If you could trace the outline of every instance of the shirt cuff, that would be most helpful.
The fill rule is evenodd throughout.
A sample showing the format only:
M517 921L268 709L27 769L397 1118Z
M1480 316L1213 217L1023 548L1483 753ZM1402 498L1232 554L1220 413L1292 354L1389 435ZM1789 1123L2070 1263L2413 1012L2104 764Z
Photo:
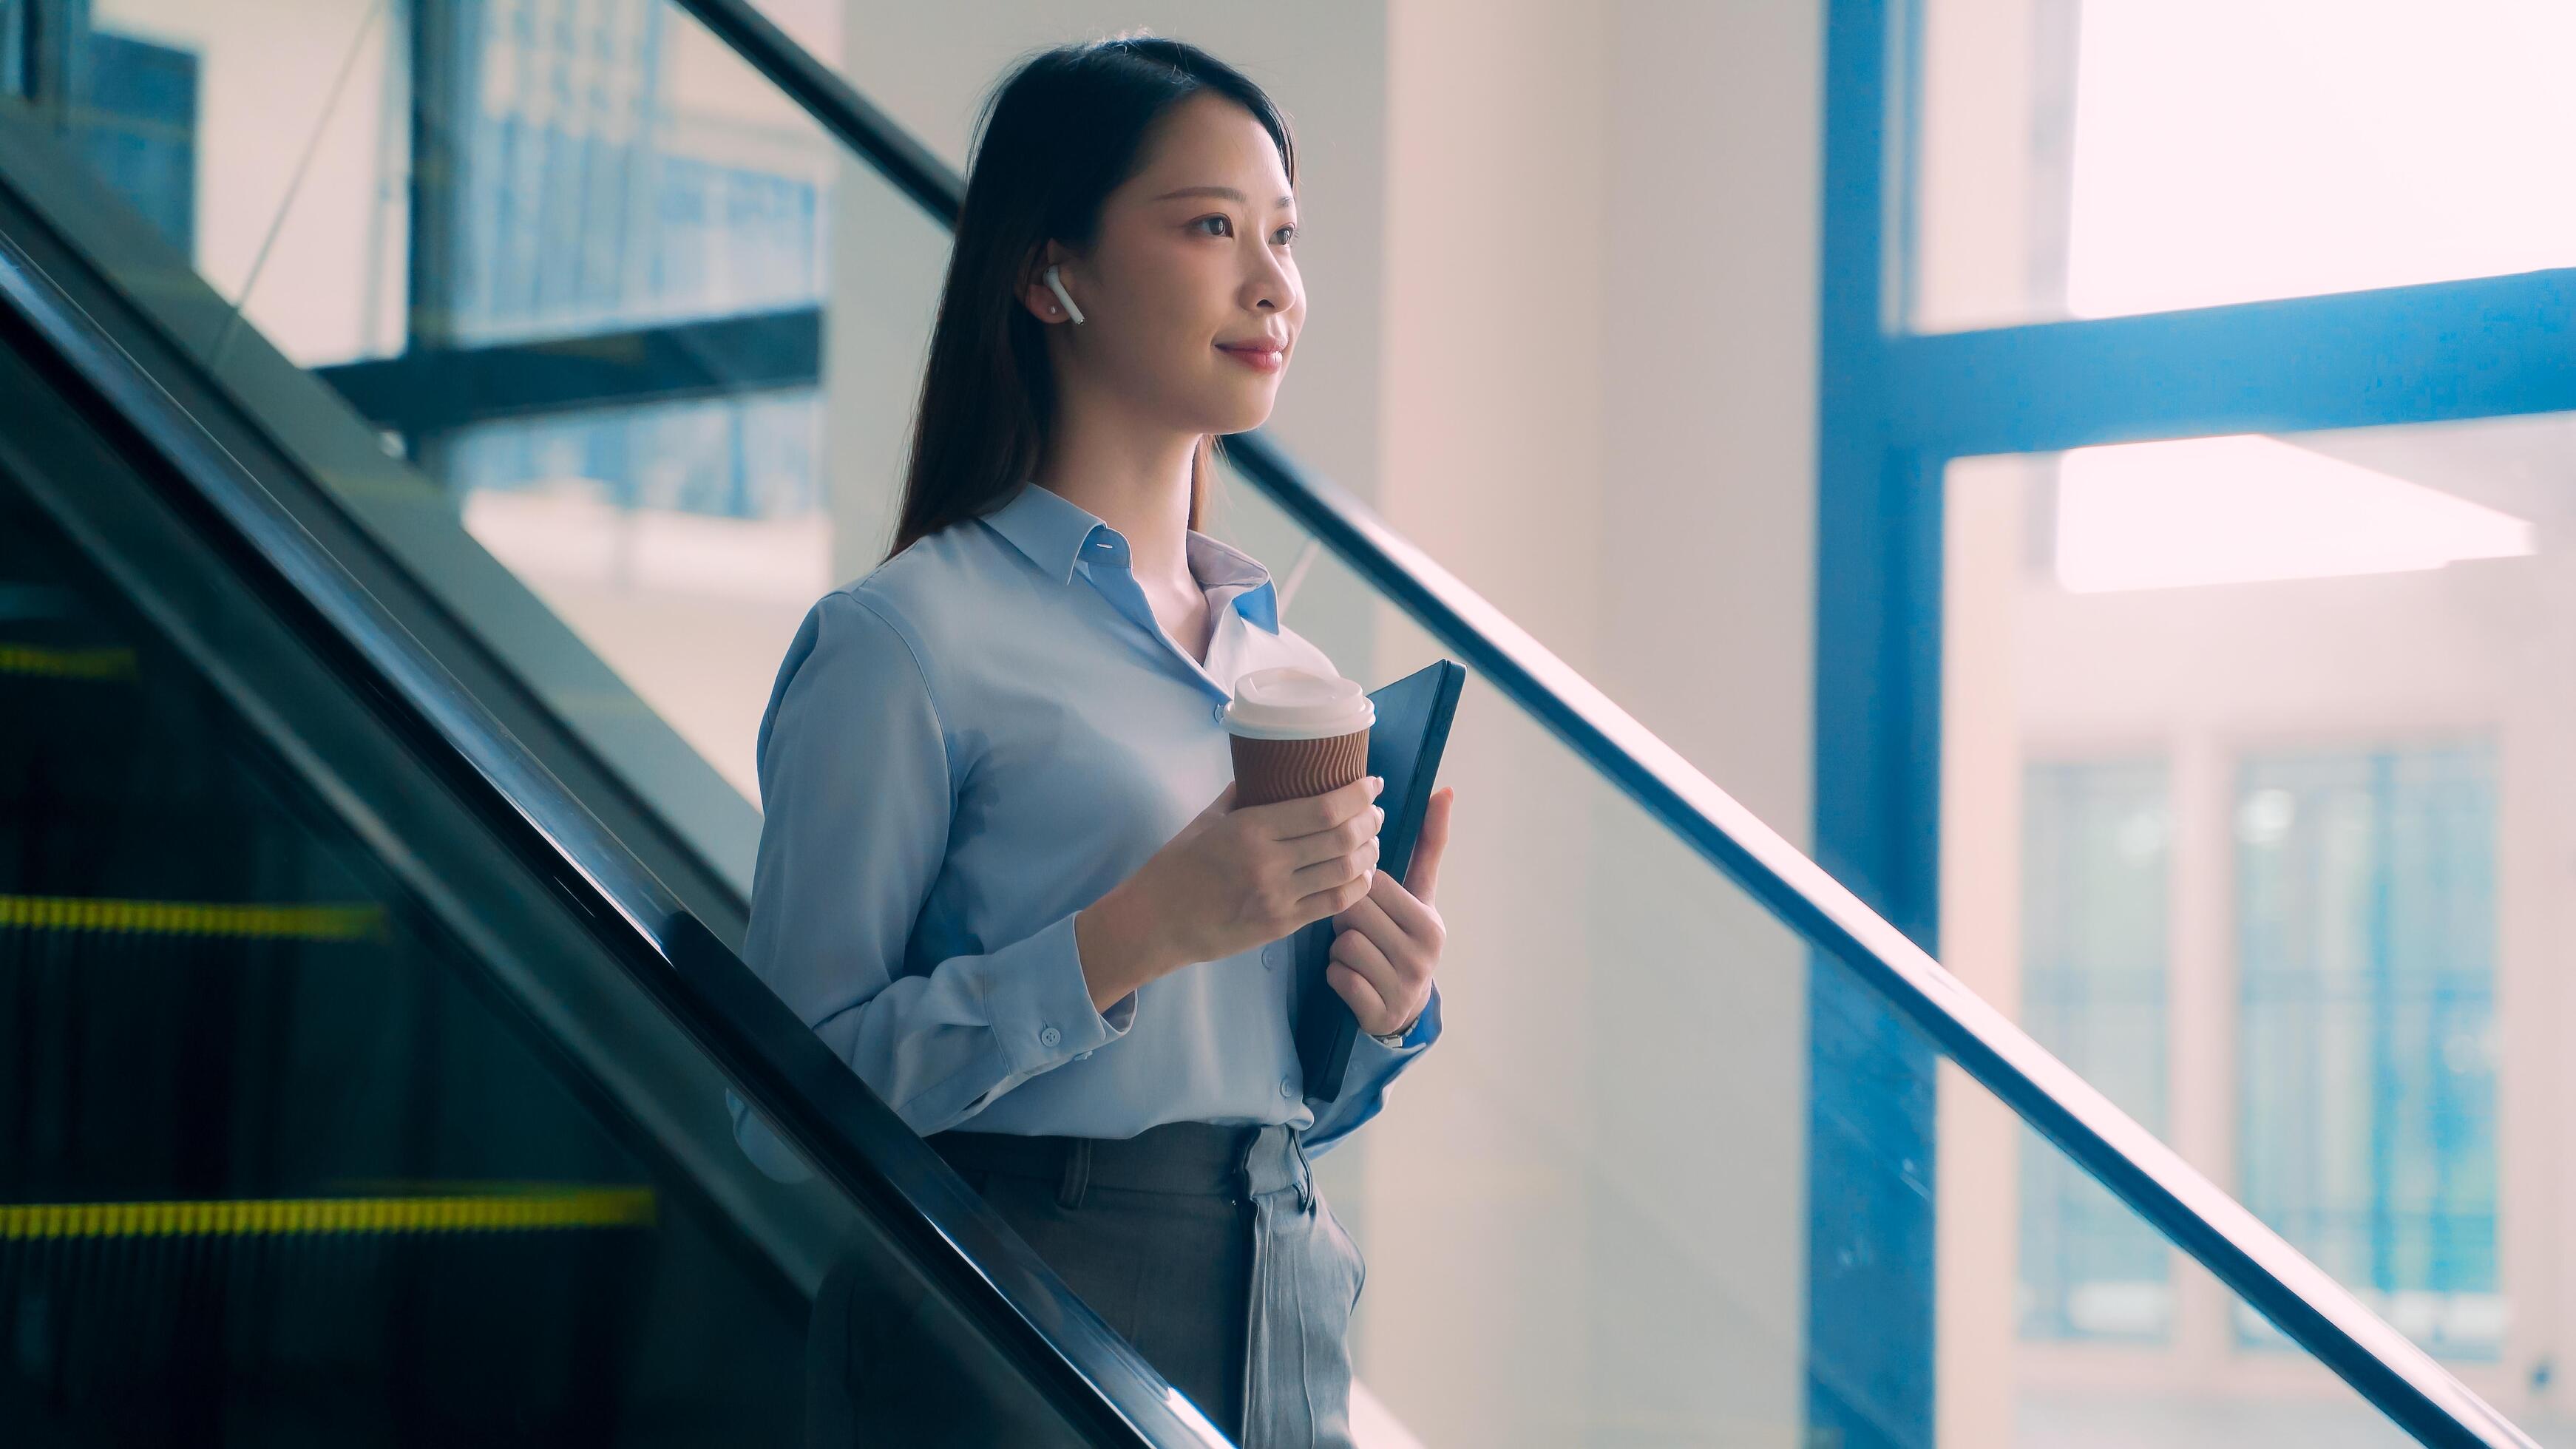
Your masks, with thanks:
M1439 1034L1440 993L1436 981L1423 1008L1412 1025L1398 1042L1391 1044L1379 1039L1376 1034L1362 1032L1362 1037L1392 1055L1404 1055L1428 1046Z
M1132 991L1104 1012L1094 1007L1079 959L1073 911L1019 942L985 955L977 975L977 988L992 1029L1016 1076L1044 1071L1122 1037L1133 1023L1137 999Z

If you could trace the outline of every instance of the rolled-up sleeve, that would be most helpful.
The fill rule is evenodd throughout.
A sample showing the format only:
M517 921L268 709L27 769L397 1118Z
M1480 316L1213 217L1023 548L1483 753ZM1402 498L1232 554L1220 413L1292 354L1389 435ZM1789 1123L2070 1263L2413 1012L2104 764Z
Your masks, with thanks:
M1330 1103L1311 1104L1317 1119L1300 1137L1309 1157L1320 1155L1380 1112L1386 1092L1397 1076L1421 1056L1440 1035L1442 1005L1438 984L1434 982L1424 1008L1398 1045L1389 1046L1366 1032L1356 1034L1341 1091Z
M1125 1035L1136 1013L1133 993L1101 1012L1090 1001L1070 910L1020 940L906 971L907 944L947 853L956 785L946 727L928 677L905 629L861 594L845 589L820 600L804 619L779 672L759 733L758 768L764 813L744 955L750 967L917 1132L927 1135L968 1119L1017 1084ZM735 1133L755 1161L772 1168L787 1160L759 1117L734 1102Z

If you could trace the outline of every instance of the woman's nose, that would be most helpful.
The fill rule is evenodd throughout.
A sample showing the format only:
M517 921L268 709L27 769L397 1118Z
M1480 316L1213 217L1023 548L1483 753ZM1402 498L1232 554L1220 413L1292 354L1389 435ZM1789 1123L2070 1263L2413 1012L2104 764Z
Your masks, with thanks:
M1281 310L1289 306L1296 296L1296 280L1286 267L1265 249L1257 254L1258 260L1248 283L1249 304L1257 311L1269 312Z
M1266 312L1277 311L1288 307L1295 297L1295 282L1281 269L1273 265L1262 268L1248 287L1252 306L1256 310Z

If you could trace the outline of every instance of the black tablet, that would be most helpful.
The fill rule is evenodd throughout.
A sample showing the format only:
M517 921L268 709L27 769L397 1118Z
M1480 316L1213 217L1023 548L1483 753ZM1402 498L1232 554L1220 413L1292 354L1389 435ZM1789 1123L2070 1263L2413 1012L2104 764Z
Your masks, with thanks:
M1379 837L1379 868L1405 879L1467 672L1459 664L1443 659L1369 694L1376 711L1369 739L1367 772L1385 781L1377 801L1387 812ZM1295 1032L1307 1098L1323 1103L1338 1096L1358 1030L1356 1018L1325 977L1336 926L1329 916L1301 928L1292 939L1297 970Z

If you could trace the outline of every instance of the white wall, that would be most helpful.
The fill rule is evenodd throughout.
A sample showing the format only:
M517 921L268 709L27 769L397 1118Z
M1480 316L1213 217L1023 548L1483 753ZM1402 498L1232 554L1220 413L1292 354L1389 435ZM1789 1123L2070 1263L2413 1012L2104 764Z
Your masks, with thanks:
M1386 507L1394 522L1794 840L1808 819L1818 9L1807 5L1420 4L1396 6L1391 69ZM1459 807L1476 834L1459 852L1449 1060L1423 1069L1372 1144L1373 1382L1395 1410L1436 1444L1797 1443L1801 1418L1804 1233L1802 954L1726 885L1530 731L1503 729L1497 707L1461 736L1487 789Z

